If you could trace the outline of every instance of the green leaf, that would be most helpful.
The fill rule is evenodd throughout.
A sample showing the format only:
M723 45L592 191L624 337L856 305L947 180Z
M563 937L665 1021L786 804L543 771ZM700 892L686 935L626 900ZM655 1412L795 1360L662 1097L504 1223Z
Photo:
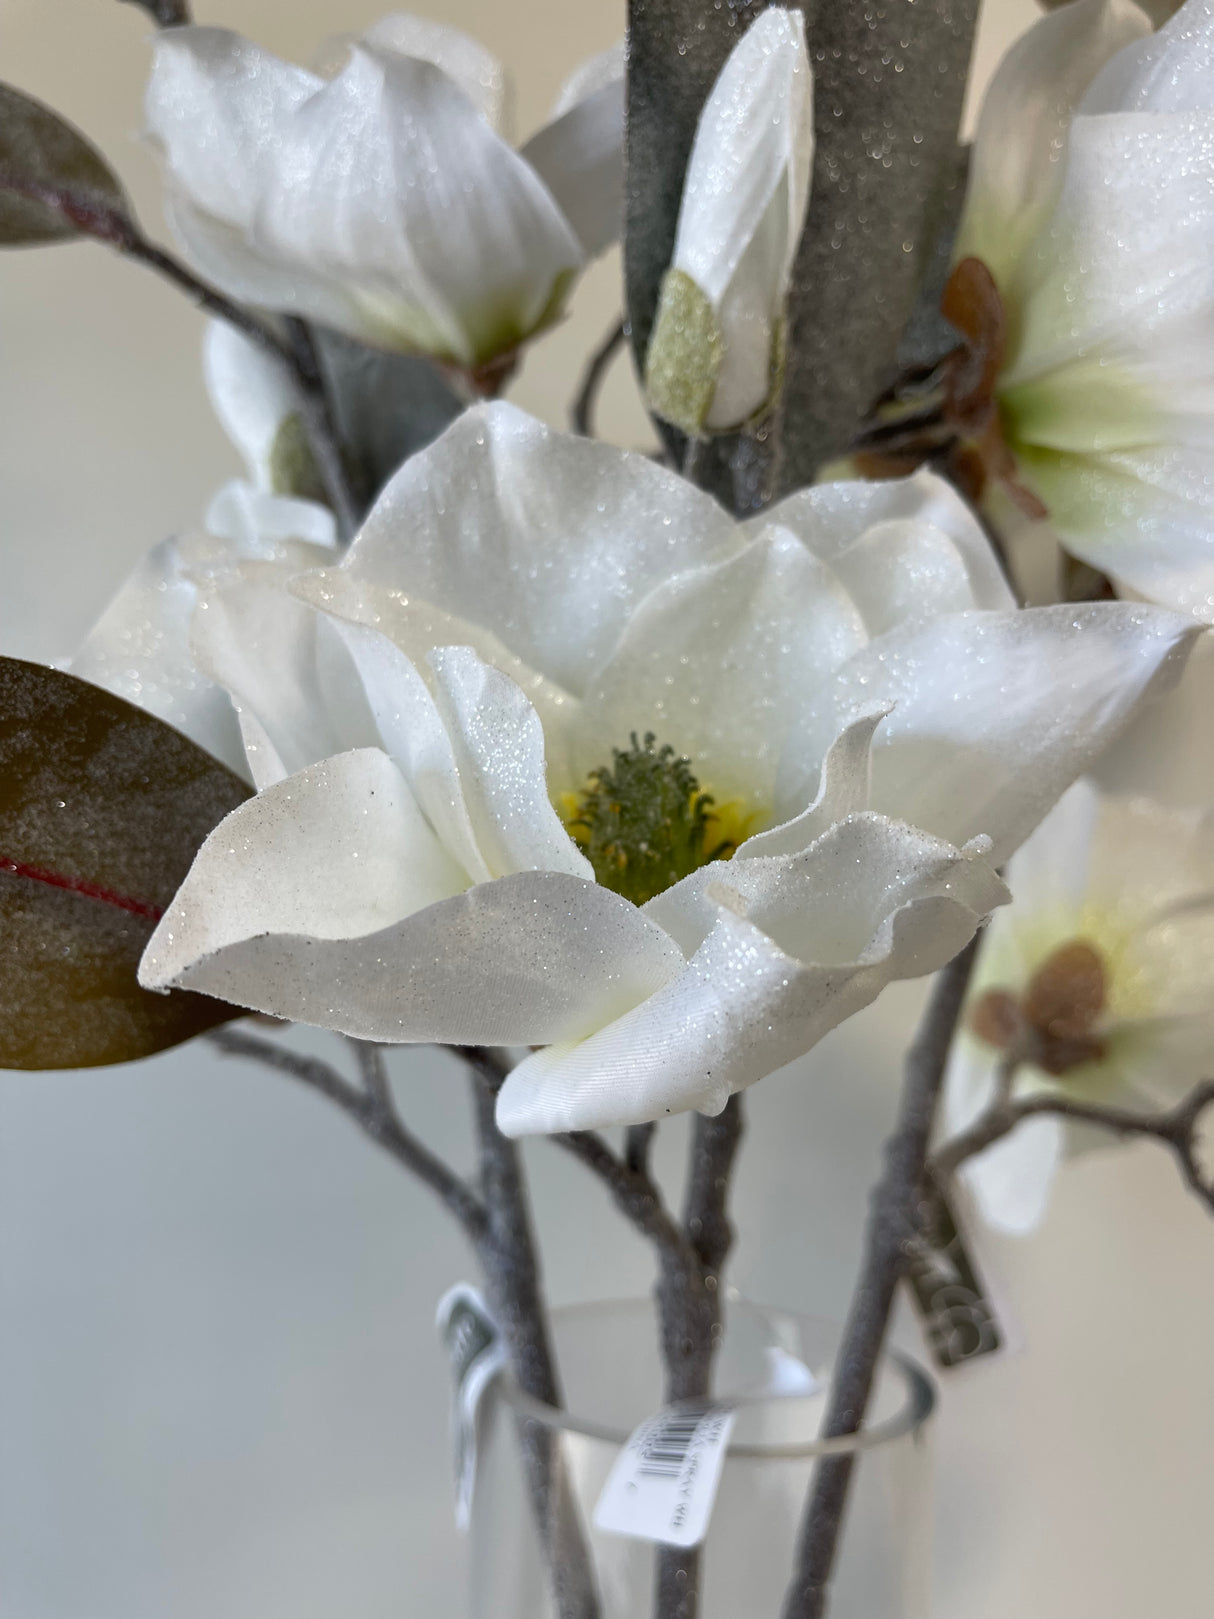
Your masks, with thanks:
M185 1040L245 1012L207 997L175 991L167 996L146 992L136 982L137 965L157 920L184 878L198 848L215 825L251 793L247 785L183 735L150 714L72 675L13 659L0 657L0 960L4 989L0 1005L0 1067L26 1069L84 1067L135 1060Z
M43 104L0 82L0 246L38 245L83 235L101 236L110 241L123 241L134 229L126 194L103 157L86 137Z

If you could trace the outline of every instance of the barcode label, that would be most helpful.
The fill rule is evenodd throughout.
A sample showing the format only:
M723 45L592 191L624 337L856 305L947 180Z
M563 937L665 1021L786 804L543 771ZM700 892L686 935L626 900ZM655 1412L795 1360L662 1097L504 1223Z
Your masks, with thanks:
M704 1538L716 1495L735 1414L733 1410L702 1400L669 1407L641 1424L632 1434L617 1459L600 1496L593 1519L598 1529L679 1547L694 1547Z

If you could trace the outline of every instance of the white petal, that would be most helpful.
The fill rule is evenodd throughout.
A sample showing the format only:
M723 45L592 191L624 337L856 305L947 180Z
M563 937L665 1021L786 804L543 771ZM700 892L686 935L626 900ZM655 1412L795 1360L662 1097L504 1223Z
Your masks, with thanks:
M340 940L375 932L465 888L467 878L445 855L419 811L397 766L382 751L368 748L329 758L249 799L210 834L149 944L141 968L141 980L150 987L162 988L189 971L190 964L246 940L298 935L314 940Z
M786 527L820 558L842 572L848 567L848 554L864 555L865 536L877 525L910 521L925 528L924 544L938 545L938 535L945 534L956 549L968 576L970 595L967 606L996 609L1016 605L998 561L976 517L953 487L937 475L922 470L905 479L871 482L830 482L799 490L744 525L750 534L771 523Z
M412 662L387 636L365 626L333 619L357 671L383 747L398 763L421 809L449 853L474 882L488 881L491 875L487 861L478 847L457 766L453 745L429 690Z
M618 76L557 116L522 147L520 155L538 173L575 232L587 258L598 255L620 236L623 217L624 82Z
M229 692L238 709L255 722L248 734L258 745L248 758L256 784L263 787L332 754L378 743L379 737L359 678L334 626L286 591L292 569L278 564L246 563L231 578L204 589L193 622L193 651L198 667Z
M755 20L729 56L702 111L688 167L677 230L673 265L691 277L717 308L781 181L786 180L783 252L776 256L781 274L770 290L769 310L776 311L782 301L807 202L813 140L811 75L806 53L803 17L796 11L771 6Z
M723 345L713 395L703 423L708 429L719 432L744 424L759 414L770 398L777 382L780 359L779 339L789 270L789 244L798 242L804 215L790 221L789 175L782 175L722 294L716 314Z
M510 350L557 312L563 287L582 261L581 249L552 198L528 165L497 136L461 90L433 64L359 45L342 72L294 114L287 139L269 158L254 227L255 243L267 257L318 272L352 289L365 324L350 335L374 335L386 347L417 347L471 366Z
M214 319L208 322L203 347L203 374L210 400L222 427L245 461L250 479L259 490L272 490L271 456L282 422L299 408L299 401L285 369L224 320Z
M736 858L743 860L763 856L801 853L836 823L869 807L871 775L871 745L876 728L891 710L889 706L879 706L855 718L831 744L823 763L817 793L812 804L798 816L751 837L738 849Z
M396 54L429 62L440 69L454 81L495 130L503 130L508 110L508 84L502 64L477 40L459 29L431 19L398 12L383 17L361 36L365 43Z
M1014 1235L1026 1235L1039 1225L1047 1208L1053 1181L1063 1155L1065 1127L1059 1118L1044 1116L1026 1120L1010 1134L964 1165L961 1173L988 1224Z
M429 660L435 676L437 706L452 743L456 767L479 850L495 878L526 870L551 870L593 880L593 869L566 832L549 799L545 759L545 739L539 717L517 685L466 647L444 647L432 652Z
M1101 805L1100 795L1090 781L1080 780L1070 787L1012 859L1006 875L1018 911L1028 915L1035 911L1047 914L1067 911L1080 912L1091 878L1092 841Z
M153 62L144 106L149 134L162 146L172 181L198 210L241 230L252 225L258 194L258 158L280 138L291 113L316 92L322 81L225 29L190 26L161 31L153 40Z
M586 695L574 762L579 778L610 761L612 747L627 747L629 734L650 732L690 760L701 785L720 802L735 802L767 821L771 814L776 768L784 739L811 692L866 640L858 615L835 576L787 531L772 529L734 557L677 575L652 591L630 620L611 658Z
M1048 218L1061 188L1068 129L1077 106L1097 72L1118 51L1151 31L1149 21L1131 0L1073 0L1039 19L1007 52L987 90L971 155L968 197L955 251L957 257L976 255L986 263L1001 286L1007 286L1032 239Z
M208 533L231 542L237 556L247 560L291 561L299 568L324 562L323 552L336 550L336 527L332 512L326 507L311 501L275 495L235 480L220 489L208 508L205 520ZM322 548L321 555L310 551L310 546Z
M554 122L577 106L611 85L624 79L626 68L624 40L620 41L582 62L564 81L549 115L549 121Z
M1208 110L1211 104L1211 77L1214 72L1214 7L1209 0L1190 0L1157 32L1120 51L1093 81L1079 109L1084 115L1127 111L1169 113Z
M191 654L189 632L198 594L178 542L170 539L155 547L136 567L101 616L68 666L70 672L145 709L177 728L240 775L248 774L236 719L229 696L197 667Z
M553 431L512 406L500 402L467 411L439 440L405 464L381 495L341 567L357 580L385 586L492 631L524 663L576 696L609 654L634 607L658 582L740 545L734 525L717 504L674 473L608 445Z
M873 751L872 805L961 844L978 834L992 837L996 863L1007 858L1061 794L1117 735L1148 692L1166 690L1177 678L1197 632L1176 614L1125 603L950 615L925 628L886 635L852 658L814 702L812 718L801 737L791 737L777 785L777 806L803 803L818 760L849 718L880 700L895 706L879 731Z
M525 873L458 892L465 880L419 815L401 775L385 756L369 749L324 762L254 797L211 834L145 952L140 980L149 987L188 986L281 1016L379 1040L518 1045L578 1037L653 993L682 963L674 945L629 903L592 883L557 873Z
M637 1122L690 1108L718 1112L730 1095L810 1049L825 1033L873 999L891 978L932 970L955 954L981 920L968 899L985 908L1003 898L1002 884L988 867L876 817L857 817L798 861L746 862L744 874L729 867L721 881L731 887L740 874L749 889L746 917L735 913L741 899L723 889L709 931L682 974L637 1007L583 1042L553 1046L528 1058L510 1074L498 1100L498 1125L511 1135Z

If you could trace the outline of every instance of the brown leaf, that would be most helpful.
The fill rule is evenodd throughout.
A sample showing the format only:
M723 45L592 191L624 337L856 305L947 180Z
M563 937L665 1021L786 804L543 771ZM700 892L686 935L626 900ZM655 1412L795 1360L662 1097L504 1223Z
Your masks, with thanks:
M39 245L87 234L122 241L134 228L126 195L103 157L86 137L45 105L0 82L0 247Z
M183 1041L244 1012L217 1000L176 991L167 996L145 992L136 981L138 963L155 923L179 887L201 843L217 823L251 793L247 785L183 735L150 714L67 673L0 657L0 945L4 990L0 1008L0 1067L27 1069L82 1067L134 1060Z

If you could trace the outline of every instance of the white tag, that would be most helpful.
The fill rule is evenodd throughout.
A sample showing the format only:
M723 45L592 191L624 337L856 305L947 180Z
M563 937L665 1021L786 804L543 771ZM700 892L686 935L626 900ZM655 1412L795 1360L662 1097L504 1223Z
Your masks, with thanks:
M436 1323L445 1349L450 1357L454 1384L451 1419L456 1495L456 1522L461 1531L468 1528L475 1485L477 1457L477 1415L483 1393L508 1358L505 1342L481 1294L468 1284L459 1284L450 1289L439 1302Z
M706 1534L735 1417L735 1410L706 1400L668 1407L635 1429L614 1464L598 1500L593 1520L598 1529L683 1548L698 1545Z

